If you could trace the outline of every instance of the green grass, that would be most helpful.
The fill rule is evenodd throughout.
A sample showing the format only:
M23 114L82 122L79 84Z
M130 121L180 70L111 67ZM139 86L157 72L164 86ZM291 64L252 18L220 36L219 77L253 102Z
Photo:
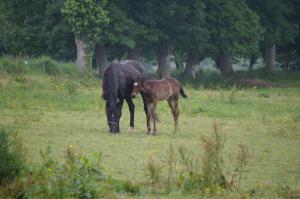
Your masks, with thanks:
M252 88L244 89L230 88L223 89L219 87L212 89L189 86L184 87L189 99L180 98L180 131L175 133L170 109L166 102L159 103L157 112L161 121L158 125L159 134L155 136L147 136L145 118L141 97L135 98L136 112L136 127L134 133L126 133L129 123L129 115L128 106L124 104L121 122L121 134L115 135L108 133L104 104L101 98L101 80L95 78L81 77L64 73L56 75L48 75L40 72L15 74L1 73L0 78L0 126L17 130L23 138L27 151L27 156L33 166L41 163L39 151L49 145L53 150L52 156L57 160L63 160L66 148L71 145L86 155L101 151L103 155L103 165L106 172L116 178L138 182L147 180L148 176L147 166L149 155L154 156L162 166L162 171L166 172L165 159L170 143L177 147L183 146L192 154L201 156L203 152L200 143L201 136L212 134L214 120L218 123L222 132L227 136L224 151L224 158L226 175L230 176L234 165L233 155L237 150L239 144L247 145L251 154L251 160L241 181L241 190L248 190L260 187L274 187L286 185L294 189L300 190L300 88L294 85L299 85L300 78L288 81L290 86L282 88L270 88L266 89ZM177 164L176 171L180 172L182 168ZM179 154L176 150L176 156L179 162ZM180 198L176 193L170 193Z

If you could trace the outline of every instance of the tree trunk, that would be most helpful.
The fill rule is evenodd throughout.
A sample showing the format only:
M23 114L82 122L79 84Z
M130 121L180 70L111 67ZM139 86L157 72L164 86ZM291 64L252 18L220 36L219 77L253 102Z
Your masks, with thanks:
M275 72L276 68L276 45L274 44L266 48L266 58L265 62L267 71L270 72Z
M229 75L233 73L232 63L231 62L230 57L227 52L222 52L218 57L216 61L217 68L220 69L221 73L224 75Z
M184 72L184 76L186 79L190 79L195 80L196 76L195 77L196 73L196 65L198 64L199 60L198 56L194 53L195 54L189 54L188 57L186 66Z
M94 51L95 55L94 53L96 64L96 66L99 76L102 77L104 73L105 69L107 65L107 59L105 50L104 46L98 43L96 43Z
M158 73L160 78L170 76L170 66L171 62L170 58L169 51L168 47L164 46L157 50L158 68Z
M79 70L83 73L87 72L87 47L83 39L75 37L75 40L77 52L77 57L76 64Z
M137 45L136 45L134 49L129 49L128 52L128 59L133 60L138 60L140 59L140 55L142 48L141 46Z
M179 55L174 54L174 59L176 67L176 70L178 70L182 72L184 68L184 62L183 58Z
M256 55L251 55L249 65L249 71L253 71L253 67L255 63L256 65L257 59Z

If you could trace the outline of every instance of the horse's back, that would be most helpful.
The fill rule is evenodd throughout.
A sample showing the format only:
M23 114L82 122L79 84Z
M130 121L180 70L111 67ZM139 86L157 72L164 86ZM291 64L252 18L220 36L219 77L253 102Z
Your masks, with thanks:
M129 92L132 90L134 81L138 80L137 79L146 77L146 73L143 66L140 62L133 60L128 60L118 63L113 63L108 66L104 73L103 80L103 89L104 93L108 93L116 91L118 92L118 95L125 96Z

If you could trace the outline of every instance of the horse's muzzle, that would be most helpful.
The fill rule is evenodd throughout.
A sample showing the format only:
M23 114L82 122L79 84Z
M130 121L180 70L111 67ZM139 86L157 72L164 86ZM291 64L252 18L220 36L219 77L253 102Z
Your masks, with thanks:
M109 132L112 133L119 133L120 131L119 126L115 123L111 122L110 124L109 122Z

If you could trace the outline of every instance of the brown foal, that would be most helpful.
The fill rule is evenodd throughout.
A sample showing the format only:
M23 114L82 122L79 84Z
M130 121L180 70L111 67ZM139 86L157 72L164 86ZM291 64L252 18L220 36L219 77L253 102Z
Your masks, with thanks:
M151 134L151 129L150 120L152 117L153 123L153 130L152 135L155 135L157 131L156 125L158 118L156 111L156 107L159 100L160 101L167 100L172 112L174 118L175 130L176 132L178 129L178 121L179 113L178 102L180 93L184 98L188 98L187 97L183 89L180 84L177 80L173 78L168 77L160 80L148 80L148 79L136 81L134 84L132 95L134 98L140 91L143 95L147 106L147 127L148 129L147 134Z

